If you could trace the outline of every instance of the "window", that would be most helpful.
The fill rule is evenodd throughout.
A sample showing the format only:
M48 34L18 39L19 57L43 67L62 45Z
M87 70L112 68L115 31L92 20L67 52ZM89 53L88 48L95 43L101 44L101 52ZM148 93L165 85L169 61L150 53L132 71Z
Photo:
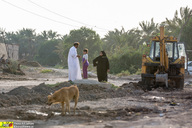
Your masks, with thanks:
M160 57L160 43L158 42L156 42L155 53L155 57Z
M175 43L174 50L174 59L177 59L178 57L178 50L177 43Z
M185 70L187 67L187 58L185 50L185 46L184 43L178 43L178 49L179 53L179 57L180 59L182 55L183 56L185 57Z
M166 51L168 55L168 58L172 58L173 56L173 43L166 43Z
M191 62L187 64L189 65L187 66L192 66L192 62Z
M153 59L154 51L154 42L152 42L151 46L150 53L149 57L152 59Z

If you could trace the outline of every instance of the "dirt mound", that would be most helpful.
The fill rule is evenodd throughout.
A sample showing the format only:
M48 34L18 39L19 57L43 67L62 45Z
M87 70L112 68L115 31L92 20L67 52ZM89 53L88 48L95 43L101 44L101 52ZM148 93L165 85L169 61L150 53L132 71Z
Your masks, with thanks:
M53 89L49 87L46 85L44 84L46 83L41 83L40 85L36 86L31 89L32 90L37 93L47 95L51 93L52 91L53 93Z
M23 86L21 86L12 90L7 93L3 94L0 94L0 107L5 107L19 105L37 104L45 104L47 101L47 96L51 93L55 93L53 92L63 87L67 87L71 85L71 84L67 82L64 82L54 87L49 87L51 86L46 85L43 83L30 89Z
M41 67L41 66L38 62L34 61L24 61L20 64L22 65L34 67Z
M78 86L80 91L80 96L79 100L81 101L92 100L90 101L95 100L109 98L124 97L130 95L140 95L144 93L144 91L140 89L134 88L136 89L130 89L130 87L125 88L121 87L117 89L111 88L107 88L103 86L103 87L99 85L86 85L82 84Z
M92 85L86 85L82 84L78 86L80 92L81 91L90 91L92 90L97 91L95 90L99 91L102 91L106 89L106 88L98 85L94 85L90 84Z
M57 90L61 89L63 87L68 87L72 85L68 82L64 82L59 84L58 85L53 87L46 85L43 83L30 89L27 88L22 86L19 87L14 89L7 93L3 94L0 95L0 103L1 101L0 107L7 106L23 105L38 104L43 105L41 104L46 104L47 100L47 96L51 93L53 93ZM134 93L138 91L137 89L133 89L130 87L126 87L124 86L117 89L111 88L110 89L103 87L99 85L95 85L91 84L92 85L88 85L80 84L82 85L78 85L78 86L80 93L79 101L85 101L89 100L91 101L95 100L108 98L123 97ZM140 92L136 94L139 95L140 95L144 92L139 90Z
M14 89L7 93L9 95L23 95L28 94L32 92L32 90L27 88L23 86L21 86L19 87Z
M59 88L67 87L71 86L71 83L67 82L61 82L63 83L60 83L52 89L55 91L61 89Z

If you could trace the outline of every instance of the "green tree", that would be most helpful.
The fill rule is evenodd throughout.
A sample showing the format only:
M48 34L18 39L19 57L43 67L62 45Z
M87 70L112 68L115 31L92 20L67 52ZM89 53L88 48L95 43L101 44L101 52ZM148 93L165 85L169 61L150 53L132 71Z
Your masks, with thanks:
M192 33L192 17L189 22L185 27L183 31L183 33L181 37L181 42L184 42L185 44L186 50L192 50L192 35L191 37ZM187 51L189 60L192 60L192 52L188 52Z
M172 34L172 35L177 37L178 39L178 41L179 43L184 29L186 25L187 25L189 21L192 16L192 10L189 8L187 7L183 8L185 7L181 7L180 10L179 15L177 9L174 15L174 18L171 20L170 21L167 17L166 20L166 22L164 22L168 24L167 29L169 30L168 32ZM180 13L180 18L179 16Z
M33 60L36 52L37 52L35 48L36 42L35 43L36 34L34 29L27 29L23 28L23 29L18 31L17 33L16 31L17 39L18 39L16 43L20 44L19 45L20 50L19 51L20 58L24 58L23 57L28 60Z
M36 59L40 64L48 66L54 66L59 63L60 63L60 59L58 55L58 54L55 53L56 47L59 43L59 40L50 40L45 42L40 46L40 47L38 51L38 56L37 54Z
M158 23L155 23L153 19L153 17L150 22L148 21L143 21L139 23L140 26L142 30L141 31L140 35L141 39L140 37L141 41L139 42L143 43L145 42L148 43L150 41L153 36L157 35L158 31L159 33L158 27Z
M102 42L99 35L94 31L91 29L85 27L81 27L80 29L75 30L71 30L69 34L70 35L65 35L63 41L62 40L58 46L56 51L64 62L64 64L67 64L67 58L68 52L70 47L72 47L74 42L79 42L80 44L78 50L78 54L81 55L83 54L83 50L84 48L88 48L89 52L89 61L92 62L92 59L97 56L98 56L101 50Z
M124 31L126 30L123 28L120 30L116 29L113 31L109 31L107 35L102 39L104 43L104 46L103 46L106 51L109 51L107 52L111 54L110 55L114 53L116 49L118 49L122 47L130 47L137 48L140 41L140 31L137 29L132 29L128 31Z
M47 33L48 39L51 40L52 40L57 38L61 35L57 34L57 32L54 32L51 30L50 29ZM46 36L45 34L44 36Z
M132 74L136 73L136 71L140 68L141 68L142 55L142 51L139 50L141 49L134 49L130 47L122 47L111 56L109 56L110 68L111 66L110 71L111 73L115 74L119 73L123 71L128 71Z

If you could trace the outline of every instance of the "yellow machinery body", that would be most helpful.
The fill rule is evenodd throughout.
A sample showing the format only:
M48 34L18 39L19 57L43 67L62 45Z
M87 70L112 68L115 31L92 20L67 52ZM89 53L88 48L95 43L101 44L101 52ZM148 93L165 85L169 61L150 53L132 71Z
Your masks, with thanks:
M184 84L185 64L185 58L183 55L184 51L185 53L184 48L183 49L184 44L178 43L176 38L164 36L164 27L160 27L160 36L156 36L152 38L152 42L151 47L150 54L149 56L143 55L142 60L142 71L141 75L142 79L142 84L146 86L148 88L163 86L174 88L178 88L183 89Z

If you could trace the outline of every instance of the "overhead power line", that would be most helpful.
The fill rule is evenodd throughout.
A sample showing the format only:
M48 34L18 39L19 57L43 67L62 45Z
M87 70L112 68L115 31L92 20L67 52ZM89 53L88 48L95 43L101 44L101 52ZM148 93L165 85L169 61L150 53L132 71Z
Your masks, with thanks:
M56 15L64 18L77 23L88 26L92 27L103 30L108 31L109 31L109 30L102 28L92 25L84 23L80 21L67 17L56 12L50 10L34 2L30 0L28 0L29 2L43 9Z
M59 21L55 20L45 16L38 14L33 12L20 7L11 3L4 0L1 0L4 2L12 6L24 11L29 13L40 17L51 21L65 25L73 27L75 27L79 28L80 26L73 25Z
M28 1L37 6L44 9L45 10L59 16L72 21L78 23L85 25L91 26L87 24L76 20L70 18L62 15L58 13L52 11L34 2L30 0L28 0Z

